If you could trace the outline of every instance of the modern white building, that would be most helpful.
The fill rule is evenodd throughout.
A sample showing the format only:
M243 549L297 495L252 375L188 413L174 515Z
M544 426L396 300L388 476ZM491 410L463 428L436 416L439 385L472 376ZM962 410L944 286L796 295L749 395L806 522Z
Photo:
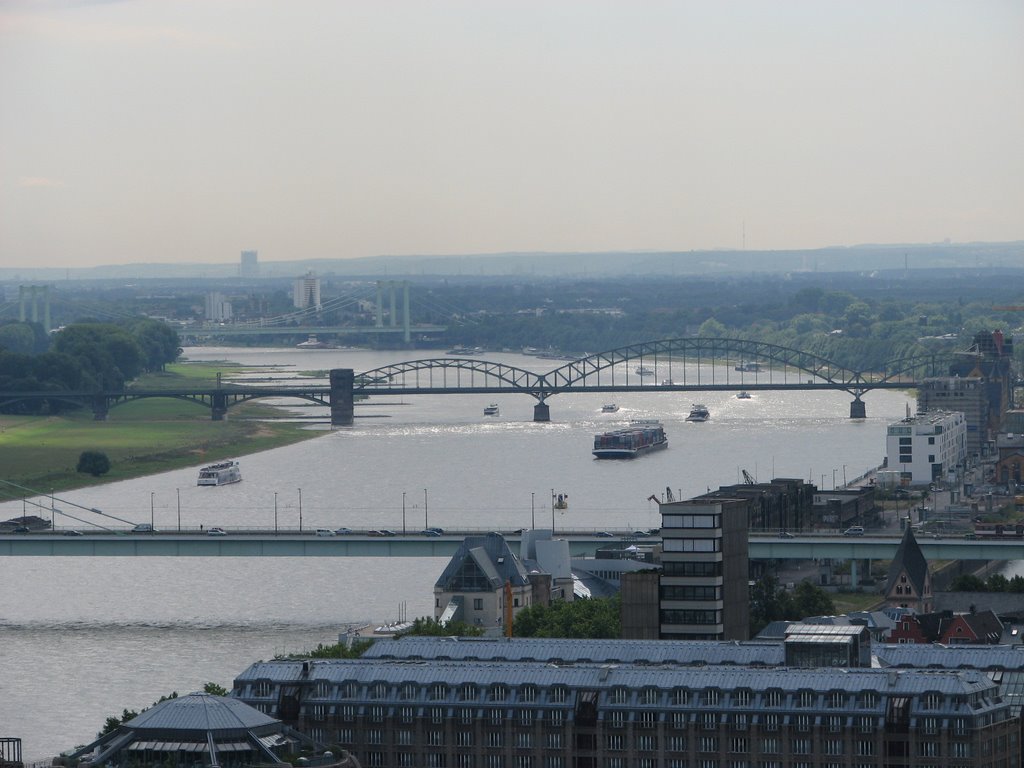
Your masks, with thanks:
M926 485L938 480L946 480L966 461L967 421L963 412L929 411L888 425L886 447L887 467L890 472L899 472L901 484Z
M311 308L315 308L318 312L321 308L320 279L311 271L304 276L295 280L293 291L293 306L300 309Z
M232 319L233 313L231 302L220 292L211 292L206 295L205 300L205 308L204 313L206 319L215 322L224 322Z

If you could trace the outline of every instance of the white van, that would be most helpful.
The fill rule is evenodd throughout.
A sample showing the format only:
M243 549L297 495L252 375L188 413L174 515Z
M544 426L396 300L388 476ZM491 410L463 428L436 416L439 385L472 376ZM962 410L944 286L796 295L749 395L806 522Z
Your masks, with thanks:
M317 528L314 534L318 537L332 537L336 535L334 530L322 528Z

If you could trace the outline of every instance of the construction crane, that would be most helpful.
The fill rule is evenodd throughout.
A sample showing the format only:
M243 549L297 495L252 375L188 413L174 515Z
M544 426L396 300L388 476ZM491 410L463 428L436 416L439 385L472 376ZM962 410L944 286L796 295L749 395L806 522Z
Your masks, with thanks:
M744 480L744 484L753 485L756 483L754 477L745 469L741 469Z

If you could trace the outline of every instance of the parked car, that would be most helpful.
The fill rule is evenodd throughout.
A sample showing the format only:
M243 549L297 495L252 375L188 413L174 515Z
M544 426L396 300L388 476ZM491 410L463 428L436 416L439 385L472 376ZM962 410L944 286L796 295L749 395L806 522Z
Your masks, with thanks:
M315 531L315 535L318 537L332 537L336 535L335 531L330 529L322 528L317 528Z
M25 526L18 526L13 529L13 533L29 533L30 529Z
M211 527L207 532L207 536L227 536L226 532L223 528L217 527Z
M439 535L440 535L444 534L444 530L439 527L433 526L425 529L425 530L434 532Z
M843 535L848 536L860 536L864 535L865 531L862 526L852 526L843 531Z
M380 531L380 535L385 536L395 536L397 535L395 531L388 529L381 529Z

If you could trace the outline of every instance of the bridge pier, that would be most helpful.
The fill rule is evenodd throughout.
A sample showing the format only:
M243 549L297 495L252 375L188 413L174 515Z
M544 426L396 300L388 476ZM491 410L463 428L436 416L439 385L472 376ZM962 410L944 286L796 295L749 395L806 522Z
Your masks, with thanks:
M331 426L351 426L354 422L354 369L331 369L330 374L330 389L329 398L331 413Z
M548 405L543 401L539 401L534 407L534 413L533 422L550 422L550 410Z
M859 396L856 396L854 401L851 402L850 407L850 419L862 419L866 418L866 406Z
M225 420L227 416L227 394L218 392L212 395L211 404L212 420L217 421Z
M92 408L94 421L103 421L107 420L109 412L109 406L106 397L102 394L95 394L92 399Z

